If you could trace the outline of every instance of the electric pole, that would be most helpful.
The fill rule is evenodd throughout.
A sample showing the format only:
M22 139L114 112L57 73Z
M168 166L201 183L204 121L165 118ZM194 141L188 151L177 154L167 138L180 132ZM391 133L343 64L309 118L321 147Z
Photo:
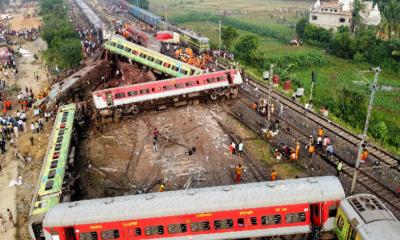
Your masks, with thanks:
M358 171L360 164L361 156L363 149L363 145L367 136L368 127L369 125L369 121L373 105L373 103L377 87L378 78L381 71L381 67L376 67L378 68L373 68L373 71L375 71L375 75L374 80L372 86L372 91L370 97L365 124L364 129L359 146L357 158L353 176L351 188L350 192L351 194L354 192L357 179Z
M267 114L267 118L268 130L270 129L271 111L271 102L272 84L272 79L273 75L274 65L271 64L270 66L269 75L269 81L268 96L267 107L268 109Z
M167 8L167 6L165 3L164 7L165 17L165 21L168 22Z
M221 30L221 21L219 21L219 37L218 42L219 40L218 49L218 54L216 58L216 69L218 66L218 57L220 56L221 46L222 31Z
M317 73L313 71L312 74L311 88L310 91L309 104L310 109L311 107L313 95L313 91L314 85L317 81Z

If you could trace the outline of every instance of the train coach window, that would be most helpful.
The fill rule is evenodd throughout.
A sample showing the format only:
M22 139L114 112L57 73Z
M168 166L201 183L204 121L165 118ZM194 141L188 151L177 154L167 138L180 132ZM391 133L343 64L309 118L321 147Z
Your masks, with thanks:
M146 94L150 92L149 89L143 89L138 91L140 92L138 93L142 94Z
M289 213L285 215L285 217L286 223L290 223L305 222L306 218L305 213L301 212L303 213Z
M194 85L194 82L190 81L191 82L187 82L184 84L188 87L190 87Z
M174 86L172 85L166 85L164 86L163 87L164 92L165 91L174 89Z
M137 51L136 50L132 50L132 52L131 53L135 55L139 55L140 53Z
M131 52L131 49L127 47L126 48L125 46L124 51L129 52Z
M213 83L217 81L215 78L210 78L208 79L207 80L208 83Z
M195 222L191 223L191 231L194 232L202 231L206 230L210 230L210 223L207 221L203 221L205 222Z
M178 72L179 70L179 68L175 66L173 66L170 68L174 71Z
M125 93L116 93L114 96L116 99L123 98L125 97Z
M79 239L82 240L98 240L98 237L97 232L88 232L84 233L80 233L79 235Z
M217 77L217 81L224 81L225 79L225 77L223 76L219 77Z
M257 225L257 217L252 217L250 219L251 221L251 225Z
M136 91L130 91L129 93L128 91L128 96L134 96L138 94L138 92Z
M184 69L180 69L180 73L181 73L185 75L187 75L188 71Z
M190 74L188 75L194 75L195 71L196 70L191 69L193 70L190 70Z
M118 230L105 230L107 231L102 231L101 234L103 240L107 240L118 239L120 238L120 235Z
M231 219L227 219L223 220L215 220L214 223L214 228L215 230L224 229L228 229L233 228L233 220Z
M177 233L182 233L187 232L187 228L186 224L171 224L169 225L168 226L168 233L172 234Z
M262 216L261 219L261 224L263 225L267 225L280 224L281 222L281 215L269 215L267 216Z
M139 228L131 228L133 229L128 229L124 231L124 233L125 237L129 237L140 236L141 234L141 229Z
M110 42L110 45L114 47L117 45L115 42Z
M183 88L184 86L184 84L182 83L178 83L180 84L175 84L175 88Z
M162 61L158 59L157 58L154 62L159 65L162 65Z
M140 55L140 57L145 59L147 56L146 54L142 53L140 53L139 57Z
M48 190L52 189L54 182L53 180L48 180L45 185L45 190L48 191Z
M119 44L117 44L117 48L122 50L124 47L123 45Z
M148 60L152 62L154 61L154 57L150 56L148 56L147 59Z
M170 64L165 62L163 65L165 68L170 68L171 65Z
M164 234L164 227L161 225L157 226L150 226L145 228L145 234L149 236L152 235L160 235Z
M239 227L244 227L245 225L245 223L244 218L239 218L238 220L237 218L237 223Z

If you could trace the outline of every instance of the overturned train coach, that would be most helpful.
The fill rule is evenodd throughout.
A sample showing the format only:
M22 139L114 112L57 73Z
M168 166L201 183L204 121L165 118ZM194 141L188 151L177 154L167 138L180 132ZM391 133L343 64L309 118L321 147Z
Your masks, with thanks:
M192 240L254 238L268 236L280 236L309 234L314 226L326 231L332 231L337 207L345 195L344 191L340 182L335 176L295 179L272 182L263 182L156 193L90 200L59 204L49 211L43 223L47 240L83 240L118 239L122 240L133 239L194 239Z
M220 97L235 98L238 93L238 88L243 82L240 72L234 68L230 70L221 71L195 76L183 77L144 83L108 89L92 92L93 99L95 107L100 110L117 107L124 107L126 113L137 113L148 106L153 106L159 103L166 103L169 101L174 103L181 102L191 99L205 96L215 100Z

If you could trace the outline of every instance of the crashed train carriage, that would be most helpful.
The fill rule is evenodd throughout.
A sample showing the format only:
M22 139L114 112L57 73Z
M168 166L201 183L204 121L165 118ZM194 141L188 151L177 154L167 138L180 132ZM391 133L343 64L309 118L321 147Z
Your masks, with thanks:
M215 101L220 96L229 97L236 97L238 93L238 87L244 82L239 71L234 69L216 72L196 76L184 77L144 83L96 91L92 93L94 103L96 108L100 110L108 108L126 106L127 111L134 111L131 113L137 113L144 107L146 103L153 103L158 100L178 98L180 100L190 99L195 97L208 96Z
M304 234L309 234L314 226L326 231L332 231L337 208L340 202L345 196L341 183L335 176L310 178L295 179L272 182L264 182L176 191L98 199L59 204L49 211L43 223L47 240L83 240L118 239L122 240L135 239L233 239Z

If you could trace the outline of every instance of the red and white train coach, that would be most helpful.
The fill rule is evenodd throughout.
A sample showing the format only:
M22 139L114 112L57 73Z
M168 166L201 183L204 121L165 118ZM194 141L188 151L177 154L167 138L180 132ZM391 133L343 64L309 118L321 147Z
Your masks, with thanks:
M177 97L195 97L208 94L213 98L217 98L218 95L233 94L237 94L237 87L243 83L243 80L238 70L234 69L230 70L208 73L197 76L183 77L151 82L113 88L92 92L93 99L96 109L104 109L117 106L128 105L135 105L139 107L144 103L161 99Z
M302 234L310 233L312 226L321 227L324 232L332 230L337 207L345 195L342 185L335 176L310 178L296 179L272 182L264 182L194 189L90 200L59 204L49 211L43 222L46 240L79 240L118 239L122 240L143 239L192 239L196 240L215 239L233 239Z

